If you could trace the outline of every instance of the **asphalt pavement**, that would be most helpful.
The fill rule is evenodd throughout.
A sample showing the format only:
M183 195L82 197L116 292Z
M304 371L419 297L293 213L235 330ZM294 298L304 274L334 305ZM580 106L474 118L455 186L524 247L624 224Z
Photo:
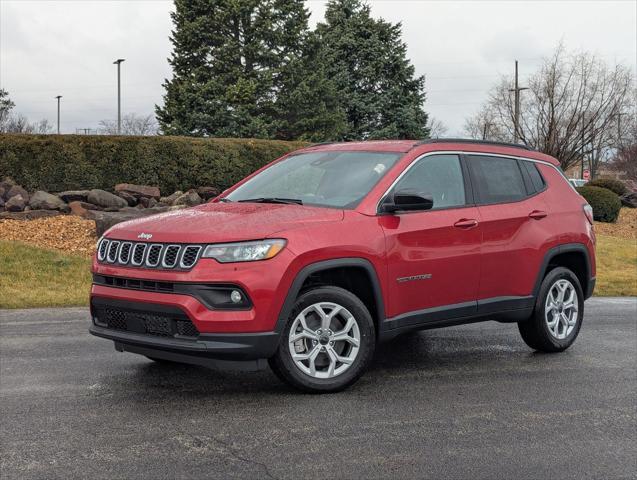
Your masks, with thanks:
M588 300L580 338L567 352L551 355L534 353L521 341L515 324L484 323L416 333L380 347L372 370L346 392L321 396L300 394L283 384L270 372L219 372L191 366L161 366L135 354L115 352L111 342L87 334L89 319L87 309L0 310L0 478L197 478L429 478L442 479L637 478L637 298Z

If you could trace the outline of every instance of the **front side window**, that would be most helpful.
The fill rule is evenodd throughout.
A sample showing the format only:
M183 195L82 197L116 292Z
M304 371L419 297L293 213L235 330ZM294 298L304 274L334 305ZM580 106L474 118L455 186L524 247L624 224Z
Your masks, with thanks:
M484 204L505 203L517 201L525 198L527 194L523 178L517 160L508 158L483 156L469 156L469 166L480 203Z
M394 192L402 190L411 190L426 195L431 195L433 199L433 209L448 208L465 205L466 201L463 175L459 157L451 154L442 154L423 157L414 164L395 186Z
M294 202L309 205L342 208L355 208L376 184L389 170L402 155L398 153L325 151L293 155L269 167L242 185L225 197L225 201L240 202L290 200Z

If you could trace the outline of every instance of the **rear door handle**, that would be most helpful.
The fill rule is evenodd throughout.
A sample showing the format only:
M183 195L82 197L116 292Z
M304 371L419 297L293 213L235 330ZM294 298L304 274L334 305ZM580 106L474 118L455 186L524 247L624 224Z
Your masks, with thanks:
M544 218L548 215L547 212L543 211L535 210L529 214L529 217L538 220Z
M478 225L478 221L474 219L462 219L454 223L454 227L466 229L472 228L477 226Z

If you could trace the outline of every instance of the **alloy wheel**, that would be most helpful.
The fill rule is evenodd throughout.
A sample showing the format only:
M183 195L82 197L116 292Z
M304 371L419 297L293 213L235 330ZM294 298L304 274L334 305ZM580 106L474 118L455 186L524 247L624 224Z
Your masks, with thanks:
M575 288L569 280L565 279L559 279L550 287L545 303L545 319L548 329L552 336L559 340L565 339L574 329L578 321L579 303L578 296Z

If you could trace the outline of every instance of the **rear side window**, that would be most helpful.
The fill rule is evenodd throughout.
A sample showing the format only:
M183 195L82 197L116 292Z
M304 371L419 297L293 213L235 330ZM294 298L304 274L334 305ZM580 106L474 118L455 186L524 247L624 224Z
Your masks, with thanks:
M478 195L479 203L486 204L514 202L525 198L527 193L522 173L518 164L517 160L508 158L484 156L469 156L469 167L472 175L472 179Z
M535 163L527 161L523 161L521 162L528 174L530 178L534 191L537 192L544 190L545 186L545 182L538 169Z
M407 172L395 187L394 191L408 189L433 196L433 209L448 208L465 205L466 199L465 194L464 179L459 157L455 155L440 154L423 157L411 168Z

